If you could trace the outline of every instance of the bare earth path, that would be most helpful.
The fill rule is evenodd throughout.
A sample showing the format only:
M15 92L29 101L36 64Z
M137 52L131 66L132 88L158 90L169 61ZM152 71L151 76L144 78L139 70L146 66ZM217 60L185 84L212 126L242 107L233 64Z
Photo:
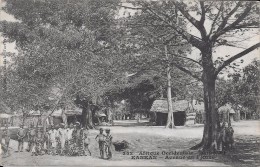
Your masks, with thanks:
M113 151L113 158L110 160L104 160L99 158L98 145L94 138L98 131L94 130L90 130L91 142L90 149L92 153L92 156L77 157L55 156L46 155L42 156L31 156L29 152L18 153L14 151L17 149L17 142L13 140L11 142L11 156L1 159L1 164L5 166L250 166L260 166L260 150L259 152L260 144L260 121L242 121L233 123L233 125L235 132L235 140L236 144L235 149L225 154L227 155L219 155L211 159L205 159L201 160L197 158L189 160L187 159L165 159L165 155L161 155L162 151L168 152L173 151L179 151L186 150L201 140L203 130L203 126L187 127L178 127L175 129L165 129L162 127L139 126L131 127L119 127L121 126L110 127L112 134L114 137L114 141L127 140L130 144L130 148L126 150L126 151L138 156L141 151L152 152L161 152L157 159L150 160L146 159L142 160L133 160L130 155L123 155L123 152Z

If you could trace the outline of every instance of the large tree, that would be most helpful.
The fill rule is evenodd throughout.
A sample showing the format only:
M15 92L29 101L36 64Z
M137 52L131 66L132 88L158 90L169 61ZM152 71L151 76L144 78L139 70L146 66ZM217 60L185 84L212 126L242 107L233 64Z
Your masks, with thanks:
M200 53L200 59L193 58L193 61L198 62L201 66L202 71L198 74L193 72L197 70L192 70L192 71L182 67L174 65L180 69L203 83L204 100L206 117L202 142L198 144L195 148L203 147L203 149L215 150L217 147L217 131L219 124L217 119L218 115L216 109L215 88L215 84L218 74L231 63L259 47L260 43L257 43L247 48L241 52L232 56L224 61L218 66L214 66L214 56L218 53L212 54L217 46L225 45L232 46L239 46L238 43L233 44L232 39L228 38L232 35L232 37L240 36L248 30L252 28L258 28L259 24L259 7L257 2L229 1L194 1L190 2L182 1L153 1L149 2L140 0L142 1L130 1L131 5L122 4L123 7L134 10L139 10L148 14L158 20L157 26L163 28L168 27L173 30L194 47L198 49ZM173 13L177 13L177 15L191 25L193 29L184 29L177 24L177 20L173 18ZM173 10L171 12L158 8L158 6L166 6ZM191 34L191 30L198 32L198 35Z
M19 54L13 57L12 61L9 65L9 71L14 74L14 80L10 79L8 82L10 89L9 93L18 93L23 96L17 96L17 105L21 107L21 99L27 104L26 96L31 98L33 102L37 101L31 96L36 93L38 98L47 100L51 97L53 103L52 107L46 115L46 119L58 106L72 101L76 98L81 98L77 101L83 109L84 125L88 124L92 128L92 119L89 104L95 102L97 98L107 86L114 83L114 80L121 72L119 68L121 60L121 56L117 54L113 48L113 40L116 35L116 25L114 21L116 10L111 4L118 2L116 1L110 1L104 2L92 0L88 1L77 0L77 1L69 1L59 0L57 1L27 0L18 1L14 0L7 1L4 10L15 17L20 22L1 22L1 30L6 38L10 41L15 41ZM15 89L10 85L24 85L26 89ZM57 94L54 98L49 94Z
M185 87L183 83L187 83L186 81L190 80L189 76L182 75L183 73L176 68L171 66L174 64L180 67L180 63L184 66L195 67L194 62L189 60L186 56L190 50L190 46L187 42L183 40L181 36L176 33L176 31L169 27L165 26L157 26L164 23L148 13L144 11L140 10L135 11L135 14L127 9L124 9L124 15L119 19L122 27L125 27L125 34L122 40L123 49L126 50L126 55L129 55L130 59L129 65L131 72L135 72L142 71L145 73L153 72L154 76L157 75L164 81L161 84L162 89L166 88L167 95L168 109L168 118L166 127L174 126L173 112L172 101L172 92L177 91ZM171 18L174 20L178 20L177 16L173 9L168 7L167 4L157 5L155 3L154 8L157 10L163 10L166 12L171 13ZM185 23L180 18L177 25L185 29ZM173 56L174 52L177 56ZM133 9L130 7L126 7L128 8Z

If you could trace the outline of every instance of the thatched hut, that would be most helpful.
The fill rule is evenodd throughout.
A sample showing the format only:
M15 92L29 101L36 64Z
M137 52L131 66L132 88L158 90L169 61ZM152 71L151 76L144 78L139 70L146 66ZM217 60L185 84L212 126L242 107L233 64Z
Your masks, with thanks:
M158 99L160 100L155 100L150 110L150 111L155 113L156 117L155 122L156 120L156 125L161 126L162 126L166 125L167 121L168 113L168 106L167 99ZM186 120L186 112L190 109L189 104L190 103L186 100L180 100L176 101L172 101L173 106L173 110L174 122L175 126L182 126L185 124Z
M234 121L235 110L233 108L231 104L228 103L218 108L218 112L220 116L220 120L221 122L225 122Z
M190 111L187 115L187 121L189 121L190 120L192 124L192 119L194 124L195 123L202 124L204 122L205 118L204 106L204 102L196 101L198 100L193 100L190 106L191 106L191 110Z
M62 122L66 124L66 125L70 125L72 122L72 124L78 121L81 122L82 109L77 107L73 108L75 109L64 109L66 110L61 109L55 110L51 115L50 120L50 124L54 124L54 125L62 123Z
M1 113L0 118L0 125L3 126L4 126L4 125L9 123L11 118L12 118L10 112L11 114L11 110L4 102L0 101L0 115Z

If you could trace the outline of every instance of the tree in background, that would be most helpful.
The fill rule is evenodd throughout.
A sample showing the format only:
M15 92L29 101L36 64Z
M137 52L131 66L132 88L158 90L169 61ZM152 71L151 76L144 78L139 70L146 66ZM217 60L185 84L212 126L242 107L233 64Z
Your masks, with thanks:
M231 85L232 91L231 95L233 100L233 103L237 108L239 104L240 105L249 109L250 113L249 114L251 118L254 113L258 118L259 116L259 106L258 102L259 90L260 79L259 77L260 73L259 68L259 60L254 60L254 61L250 63L250 64L243 68L242 72L238 73L231 74L229 77L231 78Z
M132 7L129 4L125 6L121 5L118 6L125 8L123 16L119 18L121 27L125 27L125 34L123 37L123 41L121 45L125 52L130 57L128 66L130 67L129 71L133 73L137 73L140 71L145 71L147 73L152 72L154 76L160 76L163 81L161 84L162 89L166 88L168 105L168 118L166 128L171 126L174 127L173 111L172 104L172 92L180 90L180 87L183 87L183 83L186 83L185 80L189 80L189 76L181 75L184 74L177 69L183 70L180 64L184 66L195 67L194 62L187 58L187 55L190 51L190 45L183 40L181 36L177 34L175 30L168 26L161 26L164 22L139 8ZM177 18L174 8L169 8L168 3L161 4L153 3L155 10L162 10L171 14L172 20L178 20L178 26L185 29L185 24L182 19ZM179 68L172 67L173 64Z
M197 145L194 149L202 147L203 149L214 150L217 148L217 130L219 126L219 122L217 121L216 100L215 85L218 74L231 63L259 47L260 43L258 43L231 57L224 61L218 67L214 66L213 54L216 47L223 45L234 46L238 46L238 43L232 43L232 41L228 36L232 35L232 37L239 36L252 28L258 28L259 15L258 14L259 8L256 2L228 1L196 1L192 2L174 1L161 1L159 2L155 1L149 2L140 0L142 1L137 1L131 2L133 9L140 10L160 20L162 22L157 24L158 27L168 27L172 29L190 44L200 51L200 56L198 60L192 59L202 66L202 68L195 70L190 70L183 68L185 72L203 83L204 100L206 117L202 142ZM199 32L198 36L191 34L188 29L184 29L176 24L177 20L172 17L173 13L177 13L179 17L183 19ZM175 9L178 11L167 12L157 6L165 6L166 3L169 8ZM206 24L211 26L207 27L206 28ZM198 73L193 73L197 71Z
M1 22L1 30L10 42L15 41L19 54L14 57L9 67L9 72L14 74L8 74L9 79L8 84L10 88L5 96L14 97L17 99L14 104L22 108L22 100L27 107L26 109L32 108L29 104L32 98L32 103L52 103L51 108L46 115L46 119L62 102L62 104L73 101L77 98L80 98L80 105L83 109L83 113L84 121L89 120L89 128L93 127L91 123L92 117L89 104L94 103L97 98L108 85L112 84L117 74L121 72L118 67L121 60L119 55L114 52L112 42L116 30L116 26L114 21L116 9L110 4L117 1L101 2L92 0L90 1L83 1L79 0L71 2L62 0L58 1L27 0L23 1L10 0L6 2L5 11L13 16L20 21L15 23L7 22ZM55 99L50 102L48 98ZM86 122L82 123L87 126ZM18 94L17 98L14 94Z

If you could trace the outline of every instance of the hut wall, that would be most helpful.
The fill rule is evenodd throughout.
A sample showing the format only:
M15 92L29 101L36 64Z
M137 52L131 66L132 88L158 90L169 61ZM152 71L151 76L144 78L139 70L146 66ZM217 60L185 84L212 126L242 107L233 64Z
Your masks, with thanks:
M156 125L159 126L165 126L167 122L168 113L164 113L158 112L156 114Z
M184 111L178 111L180 112L175 112L173 113L174 117L174 125L177 126L184 126L184 125L186 121L186 115Z
M53 117L53 123L54 125L58 125L63 122L61 117Z

